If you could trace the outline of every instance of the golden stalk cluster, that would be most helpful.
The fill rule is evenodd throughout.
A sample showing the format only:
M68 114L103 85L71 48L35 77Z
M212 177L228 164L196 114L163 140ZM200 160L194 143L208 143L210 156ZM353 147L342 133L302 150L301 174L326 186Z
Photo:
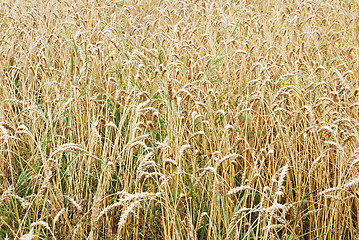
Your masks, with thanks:
M272 239L354 239L359 236L359 174L359 2L355 0L282 0L247 1L225 0L120 0L116 1L76 0L2 0L0 7L0 239Z

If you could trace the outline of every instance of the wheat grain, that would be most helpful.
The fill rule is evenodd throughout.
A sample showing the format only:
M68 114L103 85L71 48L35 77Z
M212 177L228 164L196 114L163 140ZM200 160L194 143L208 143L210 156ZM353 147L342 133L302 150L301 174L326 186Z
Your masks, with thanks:
M30 229L30 232L20 237L20 240L29 240L33 239L37 237L37 235L35 235L33 229Z
M61 215L65 213L65 208L62 208L56 215L53 220L53 227L52 231L54 232L55 228L57 222L61 216Z
M286 176L288 169L288 164L287 164L281 169L281 173L279 177L277 191L275 194L278 195L283 195L283 188L284 180Z
M237 193L241 191L248 190L255 190L255 189L249 186L240 186L235 188L234 188L227 192L228 197L229 196Z
M123 212L118 223L118 227L121 231L122 228L125 224L129 216L139 204L139 202L137 201L135 201L131 203Z
M64 195L66 196L65 197L69 200L71 204L77 208L81 213L82 209L81 205L76 202L75 199L69 196Z
M5 195L4 198L12 197L20 201L21 205L24 209L28 209L31 205L31 203L25 199L15 194L13 194L9 193ZM3 199L3 196L2 197Z
M66 143L68 144L64 144L57 148L51 155L52 156L56 155L58 153L65 152L70 151L68 152L75 151L79 151L85 153L89 153L80 146L79 145L71 143Z

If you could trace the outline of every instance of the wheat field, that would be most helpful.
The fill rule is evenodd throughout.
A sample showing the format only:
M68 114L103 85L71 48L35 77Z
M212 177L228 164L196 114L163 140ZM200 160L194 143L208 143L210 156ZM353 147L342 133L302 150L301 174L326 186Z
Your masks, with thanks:
M359 3L355 0L245 0L206 1L202 0L136 0L116 1L102 0L2 0L0 7L0 239L223 239L359 239L359 113Z

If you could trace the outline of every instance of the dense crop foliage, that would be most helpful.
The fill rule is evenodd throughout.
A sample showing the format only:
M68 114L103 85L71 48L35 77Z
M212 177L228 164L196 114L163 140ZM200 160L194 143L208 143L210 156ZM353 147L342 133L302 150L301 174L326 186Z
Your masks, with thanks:
M359 54L359 3L355 1L294 0L282 1L131 0L121 1L71 0L2 0L0 7L0 239L287 239L354 239L358 230L359 184Z

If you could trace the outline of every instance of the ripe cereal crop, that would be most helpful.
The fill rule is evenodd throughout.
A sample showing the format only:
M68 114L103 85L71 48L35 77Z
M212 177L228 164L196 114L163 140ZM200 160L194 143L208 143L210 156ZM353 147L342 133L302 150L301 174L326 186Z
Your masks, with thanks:
M223 239L359 239L359 83L359 2L354 0L263 0L212 0L102 0L2 0L0 7L0 239Z

